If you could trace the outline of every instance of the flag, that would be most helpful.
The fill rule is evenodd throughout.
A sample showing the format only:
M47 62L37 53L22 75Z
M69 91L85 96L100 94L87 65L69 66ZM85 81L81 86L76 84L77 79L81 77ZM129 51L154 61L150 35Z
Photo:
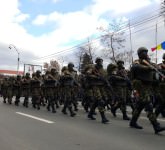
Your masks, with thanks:
M165 41L155 47L151 48L152 51L164 49L162 50L165 50Z

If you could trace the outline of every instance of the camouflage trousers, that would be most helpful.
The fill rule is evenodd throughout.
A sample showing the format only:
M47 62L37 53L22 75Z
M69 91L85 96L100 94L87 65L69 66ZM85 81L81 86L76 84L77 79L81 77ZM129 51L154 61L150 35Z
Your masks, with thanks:
M152 124L157 122L156 117L156 116L153 112L152 94L152 86L150 85L143 84L141 81L137 80L135 82L134 80L133 86L133 90L134 90L138 91L138 95L136 103L135 108L132 115L132 119L135 123L137 121L140 115L141 111L145 108L146 112L147 112L147 116L150 121Z

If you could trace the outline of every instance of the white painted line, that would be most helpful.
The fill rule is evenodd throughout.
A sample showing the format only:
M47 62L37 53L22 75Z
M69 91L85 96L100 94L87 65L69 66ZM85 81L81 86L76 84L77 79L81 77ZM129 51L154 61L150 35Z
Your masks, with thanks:
M37 117L27 114L19 112L16 112L17 114L28 117L34 119L44 122L49 123L50 124L55 122L51 121L41 118Z

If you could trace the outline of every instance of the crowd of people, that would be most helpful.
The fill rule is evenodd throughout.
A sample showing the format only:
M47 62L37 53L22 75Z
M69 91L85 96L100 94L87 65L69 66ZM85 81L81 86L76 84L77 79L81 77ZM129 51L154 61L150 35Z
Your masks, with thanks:
M23 104L24 107L28 107L31 102L33 107L39 110L41 106L46 106L47 110L56 113L57 108L62 107L62 113L66 115L69 111L71 117L75 116L78 110L78 101L80 101L84 109L88 113L87 117L92 120L96 120L95 116L97 107L101 118L101 122L105 124L109 122L104 111L109 110L116 118L116 112L119 108L123 115L123 120L128 120L130 127L138 129L144 128L138 124L137 121L143 108L147 114L147 116L151 123L156 134L165 130L156 119L160 114L165 118L165 91L164 93L165 85L165 54L163 55L163 59L161 64L152 63L148 55L148 50L144 47L140 47L137 51L139 59L135 60L131 66L130 70L126 70L124 66L124 61L120 60L114 63L109 64L105 70L103 67L103 58L97 57L94 64L88 64L82 72L82 73L78 75L76 70L74 70L74 64L70 63L66 66L63 67L60 74L55 68L51 68L51 70L47 70L43 76L39 70L32 74L32 78L28 72L23 76L18 75L15 77L4 77L4 78L1 84L1 90L4 103L13 104L13 96L15 97L14 104L19 107L21 97L24 97ZM132 116L130 119L127 114L127 108L128 104L132 109Z

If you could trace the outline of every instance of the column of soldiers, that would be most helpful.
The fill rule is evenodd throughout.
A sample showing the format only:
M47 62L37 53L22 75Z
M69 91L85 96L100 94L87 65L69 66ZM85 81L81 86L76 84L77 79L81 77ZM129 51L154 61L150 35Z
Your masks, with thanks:
M47 110L55 113L61 104L62 106L62 113L66 115L69 111L71 118L75 116L78 109L78 96L81 95L82 106L88 114L87 117L91 120L96 120L96 109L98 108L102 123L108 123L109 121L106 116L105 110L110 109L113 116L117 117L116 113L117 109L120 109L123 115L123 120L130 120L130 127L138 129L143 129L137 122L138 119L142 110L145 109L146 112L155 132L158 133L165 130L165 127L161 127L160 123L156 120L159 114L165 115L165 91L164 93L165 85L165 55L164 53L162 63L158 65L151 62L147 54L148 50L144 47L140 47L137 51L139 59L134 61L129 71L124 68L124 61L120 60L113 64L112 63L108 65L106 71L103 67L103 59L99 57L95 59L95 64L90 64L86 66L81 75L78 75L76 70L74 70L74 64L70 63L62 68L60 75L54 67L50 71L46 71L45 75L41 75L39 70L32 74L32 78L28 72L21 79L21 76L4 78L1 88L2 88L3 103L7 103L12 104L13 96L15 97L14 105L18 106L20 102L20 97L24 97L23 106L28 107L30 99L33 107L39 110L41 106L47 104ZM132 109L132 118L130 119L127 114L127 107L128 103Z

